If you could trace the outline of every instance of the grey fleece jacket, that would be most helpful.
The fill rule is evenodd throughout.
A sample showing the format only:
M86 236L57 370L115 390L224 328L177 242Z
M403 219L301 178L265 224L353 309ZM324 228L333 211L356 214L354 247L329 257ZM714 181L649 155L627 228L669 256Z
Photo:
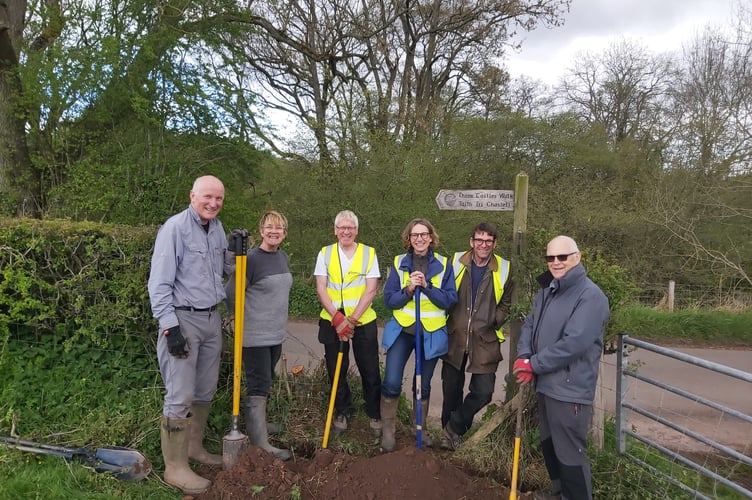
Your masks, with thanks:
M517 352L518 358L529 358L535 376L536 391L559 401L591 405L594 398L605 326L610 314L608 300L604 293L589 279L583 266L579 264L567 272L561 279L557 280L548 271L537 278L541 288L534 299L531 311L524 321Z

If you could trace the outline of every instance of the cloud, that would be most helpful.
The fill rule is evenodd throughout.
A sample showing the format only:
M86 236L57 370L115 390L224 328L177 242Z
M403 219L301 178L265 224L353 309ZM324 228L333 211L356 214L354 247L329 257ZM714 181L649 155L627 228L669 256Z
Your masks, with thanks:
M619 39L634 39L657 53L677 50L695 34L707 25L722 26L730 25L734 8L733 0L573 0L569 14L565 14L565 25L554 28L539 28L529 33L523 33L518 37L522 42L522 49L517 53L510 54L507 65L513 76L525 75L553 83L560 77L565 68L571 66L577 53L585 51L599 53Z

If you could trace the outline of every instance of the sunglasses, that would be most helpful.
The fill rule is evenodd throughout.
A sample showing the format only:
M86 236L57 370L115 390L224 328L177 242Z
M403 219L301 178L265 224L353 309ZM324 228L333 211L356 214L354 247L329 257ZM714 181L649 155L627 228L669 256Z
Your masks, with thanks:
M577 251L568 254L552 255L546 255L545 257L546 261L550 263L555 261L556 259L560 262L564 262L568 260L569 256L573 255L577 253Z

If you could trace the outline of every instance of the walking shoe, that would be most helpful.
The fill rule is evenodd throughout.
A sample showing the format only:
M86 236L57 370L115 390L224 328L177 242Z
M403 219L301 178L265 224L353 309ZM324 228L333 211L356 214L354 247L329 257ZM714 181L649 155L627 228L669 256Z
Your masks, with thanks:
M382 423L380 419L371 418L369 422L369 426L373 435L376 437L380 437L382 433Z
M335 436L339 436L344 433L347 429L347 419L345 415L338 415L335 420L333 426L333 432Z
M454 451L458 449L461 443L461 436L455 433L451 428L449 422L443 429L443 434L440 443L441 448Z

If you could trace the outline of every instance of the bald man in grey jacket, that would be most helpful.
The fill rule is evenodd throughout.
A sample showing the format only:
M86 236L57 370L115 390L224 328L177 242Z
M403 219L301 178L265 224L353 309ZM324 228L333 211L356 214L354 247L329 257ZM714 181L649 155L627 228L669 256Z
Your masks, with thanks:
M591 470L587 452L587 440L603 342L605 326L610 314L608 300L604 293L587 277L576 242L568 236L558 236L548 243L546 258L549 270L537 278L541 287L524 322L513 371L520 385L534 382L537 395L541 444L545 462L552 484L552 495L537 494L536 498L561 498L569 500L592 500Z

